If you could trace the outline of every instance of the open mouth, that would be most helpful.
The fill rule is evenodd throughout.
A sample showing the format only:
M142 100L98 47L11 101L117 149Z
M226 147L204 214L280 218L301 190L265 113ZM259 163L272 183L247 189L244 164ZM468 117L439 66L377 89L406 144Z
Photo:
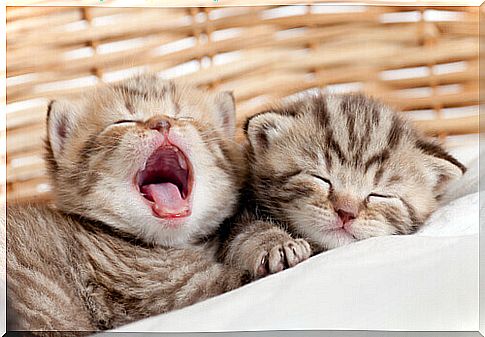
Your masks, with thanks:
M192 171L190 161L179 148L173 145L163 145L157 149L151 154L146 163L145 168L139 171L136 177L136 183L141 194L148 202L151 206L156 217L167 218L185 217L191 215L190 199L190 195L192 187Z

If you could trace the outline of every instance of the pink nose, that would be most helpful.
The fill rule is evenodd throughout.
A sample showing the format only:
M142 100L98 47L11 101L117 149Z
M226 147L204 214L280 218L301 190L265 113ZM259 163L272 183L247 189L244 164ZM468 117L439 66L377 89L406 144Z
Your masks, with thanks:
M148 128L155 130L157 130L160 132L164 133L168 133L169 130L171 126L171 124L168 120L164 119L151 119L153 120L149 120L147 123Z
M152 128L162 132L168 132L171 126L170 122L166 120L161 120Z
M344 225L350 221L356 218L356 215L353 213L340 209L336 211L338 215Z

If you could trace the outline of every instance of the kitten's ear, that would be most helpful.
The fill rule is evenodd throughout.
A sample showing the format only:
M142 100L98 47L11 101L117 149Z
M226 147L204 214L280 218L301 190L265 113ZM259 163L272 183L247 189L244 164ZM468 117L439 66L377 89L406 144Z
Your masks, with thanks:
M279 114L271 111L267 111L255 115L249 118L247 121L244 129L248 137L249 142L255 151L260 151L268 148L273 140L280 136L282 130L291 127L293 117Z
M448 153L438 145L433 142L418 142L418 147L425 152L426 156L424 163L426 167L430 170L432 175L435 193L439 196L443 193L448 185L462 176L466 171L466 167Z
M76 124L77 116L77 110L75 105L68 101L62 100L54 100L49 103L47 114L47 136L48 142L55 160L57 161L62 153L67 139L72 132Z
M228 137L233 138L235 134L236 122L235 99L233 93L230 91L225 91L215 94L215 103L217 111L217 116L219 120L220 125Z

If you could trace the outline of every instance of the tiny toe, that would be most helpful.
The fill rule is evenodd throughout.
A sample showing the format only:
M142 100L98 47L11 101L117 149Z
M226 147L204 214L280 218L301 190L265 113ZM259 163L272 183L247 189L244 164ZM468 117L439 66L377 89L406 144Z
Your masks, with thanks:
M303 239L298 239L298 242L301 249L303 259L307 259L311 254L311 248L307 241Z
M298 263L299 261L297 254L294 253L296 247L290 248L290 245L286 245L284 249L285 251L286 258L286 262L289 267L292 267Z
M283 253L281 245L279 245L272 248L269 254L269 272L272 273L280 271L284 268L284 253Z
M256 274L258 277L262 277L266 276L269 272L268 271L268 252L264 251L259 259L259 263L256 269Z
M285 269L285 266L281 261L277 266L275 270L275 274L277 272L280 272Z
M257 270L257 276L259 277L263 277L268 275L268 271L266 266L264 265L260 265Z

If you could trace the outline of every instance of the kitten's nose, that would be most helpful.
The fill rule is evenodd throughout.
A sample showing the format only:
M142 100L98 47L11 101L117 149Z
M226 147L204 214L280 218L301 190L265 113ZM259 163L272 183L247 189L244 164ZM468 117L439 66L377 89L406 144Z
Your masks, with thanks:
M158 119L154 120L149 120L147 124L147 127L151 129L156 130L163 133L168 133L169 130L171 126L170 122L166 119Z
M343 225L344 225L353 220L357 217L359 210L358 202L352 196L348 195L341 195L336 197L336 198L333 202L334 209L337 214L341 220Z
M338 215L344 225L350 221L356 218L356 214L352 212L348 212L348 211L342 209L338 209L337 212Z

